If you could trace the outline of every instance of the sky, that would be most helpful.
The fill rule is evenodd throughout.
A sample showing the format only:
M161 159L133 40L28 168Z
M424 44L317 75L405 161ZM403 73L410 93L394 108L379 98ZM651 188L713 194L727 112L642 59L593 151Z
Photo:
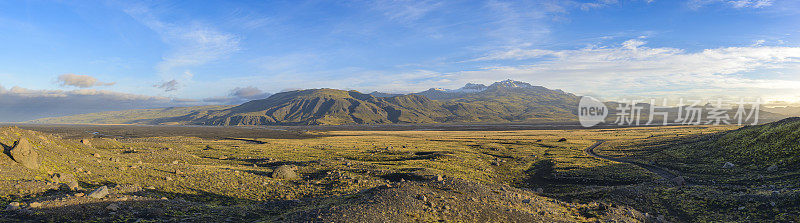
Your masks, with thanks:
M287 90L314 88L333 88L366 92L408 93L422 91L432 87L454 89L469 83L490 84L499 80L512 79L583 95L589 95L609 100L625 98L735 97L758 97L774 105L800 104L800 0L649 0L429 1L294 1L0 1L0 121L19 121L33 118L122 109L215 104L235 104Z

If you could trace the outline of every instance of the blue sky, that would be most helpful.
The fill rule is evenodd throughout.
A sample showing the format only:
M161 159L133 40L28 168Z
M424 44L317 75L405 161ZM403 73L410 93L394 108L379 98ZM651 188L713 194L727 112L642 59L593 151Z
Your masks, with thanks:
M103 96L108 100L151 101L150 107L178 104L233 103L289 89L323 87L401 93L421 91L431 87L457 88L469 82L487 84L508 78L585 95L592 95L611 99L623 97L742 96L762 97L773 102L798 103L800 97L800 2L789 0L694 0L684 1L650 0L588 0L578 1L151 1L140 3L124 1L0 1L0 94L8 98Z

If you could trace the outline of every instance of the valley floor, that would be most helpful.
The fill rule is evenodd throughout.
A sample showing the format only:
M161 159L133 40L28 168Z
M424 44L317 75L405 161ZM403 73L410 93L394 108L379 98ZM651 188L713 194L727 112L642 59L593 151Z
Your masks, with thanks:
M405 222L590 222L602 221L637 222L713 222L717 221L760 222L799 222L800 209L798 169L767 170L763 167L743 164L723 169L723 163L707 163L664 151L662 145L738 128L734 126L683 126L601 129L462 131L363 131L347 130L325 131L296 129L274 130L256 128L198 127L30 125L0 128L0 142L6 149L0 159L0 204L9 207L0 214L0 221L103 222ZM37 152L41 163L38 169L25 168L14 160L8 152L19 138L26 138ZM65 179L55 176L73 176L80 189L64 188ZM88 197L92 192L105 185L110 193L99 198Z

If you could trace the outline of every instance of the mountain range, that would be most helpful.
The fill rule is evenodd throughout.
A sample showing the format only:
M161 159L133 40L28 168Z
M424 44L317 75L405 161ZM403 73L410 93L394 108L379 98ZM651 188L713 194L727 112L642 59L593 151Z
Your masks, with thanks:
M561 90L553 90L523 82L511 80L504 80L488 85L470 83L461 88L453 90L434 88L421 92L408 94L392 94L377 92L366 94L358 92L324 88L288 91L275 94L263 99L254 100L235 106L204 106L177 108L147 109L107 112L31 120L30 123L41 123L74 124L78 123L97 124L149 124L229 126L242 125L336 125L359 124L404 124L427 123L499 123L574 122L578 120L577 109L581 97ZM614 122L615 115L613 111L619 104L614 102L605 102L611 112L605 122ZM786 116L763 111L760 116L775 120ZM647 117L649 104L641 104L645 108L641 117ZM671 114L677 114L677 109L673 108ZM678 118L671 115L670 120Z
M367 124L430 123L521 122L556 121L577 121L576 108L580 97L560 90L553 90L518 81L504 80L488 86L481 84L467 84L462 88L454 90L433 89L417 93L407 94L389 94L377 92L366 94L355 91L348 91L333 89L314 89L298 90L278 93L263 99L253 100L237 106L229 107L212 106L180 108L131 110L126 111L97 113L33 120L32 123L78 123L129 124L179 124L202 125L322 125ZM123 118L118 114L124 114L148 118Z

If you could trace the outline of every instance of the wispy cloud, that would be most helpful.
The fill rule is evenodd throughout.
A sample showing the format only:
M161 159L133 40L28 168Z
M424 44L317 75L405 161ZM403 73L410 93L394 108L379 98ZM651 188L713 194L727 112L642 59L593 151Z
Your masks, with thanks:
M68 74L63 74L57 77L57 83L61 86L70 86L82 88L87 88L95 86L110 86L116 84L113 82L101 82L97 79L91 76L86 75Z
M730 7L737 8L762 8L770 6L773 4L773 0L692 0L687 3L689 8L694 9L699 9L708 5L717 4L722 4Z
M149 8L141 5L125 9L126 13L158 34L166 44L170 45L171 50L161 58L163 59L156 67L159 73L166 79L179 77L181 71L197 66L225 58L227 56L240 50L240 37L236 35L220 31L211 26L198 21L193 21L185 23L172 23L161 20L158 15Z
M391 20L406 23L413 22L423 17L437 9L444 6L445 2L441 1L423 1L401 0L381 0L373 2L372 7L373 9L381 11L387 17Z
M500 40L499 44L503 46L513 46L530 45L532 41L540 40L550 33L549 20L548 14L564 12L563 5L557 3L541 2L520 2L498 1L488 1L486 4L488 9L492 11L493 19L490 28L494 29L487 33L494 38Z
M581 10L588 10L605 7L613 4L617 4L620 2L617 0L600 0L593 2L581 3L580 6Z

